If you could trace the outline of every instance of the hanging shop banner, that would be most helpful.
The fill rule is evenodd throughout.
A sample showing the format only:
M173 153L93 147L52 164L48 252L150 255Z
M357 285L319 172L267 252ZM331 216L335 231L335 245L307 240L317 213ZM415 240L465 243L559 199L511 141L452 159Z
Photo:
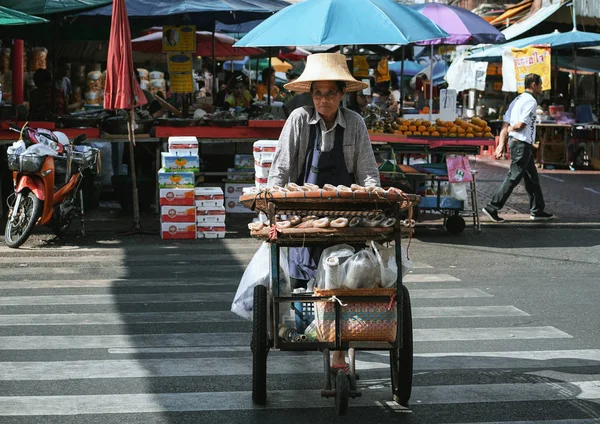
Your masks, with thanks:
M170 74L175 73L191 73L193 69L193 59L191 54L168 54L168 70Z
M188 25L186 26L164 26L163 31L162 48L164 53L171 52L187 52L194 53L196 50L196 27L193 25Z
M194 91L193 78L192 73L181 73L179 74L170 74L171 84L171 91L174 93L191 93Z
M527 74L532 73L540 75L542 79L542 90L551 90L551 60L550 47L534 46L530 46L522 49L512 49L511 53L514 58L517 87L518 94L525 91L524 83L524 79Z

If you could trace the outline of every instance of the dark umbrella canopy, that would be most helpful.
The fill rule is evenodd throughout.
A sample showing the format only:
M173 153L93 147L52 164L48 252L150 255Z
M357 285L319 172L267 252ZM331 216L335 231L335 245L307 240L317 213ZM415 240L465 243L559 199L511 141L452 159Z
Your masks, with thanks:
M180 15L186 15L187 22L199 25L210 23L212 26L216 20L229 24L263 18L290 5L286 2L281 0L204 0L200 1L180 0L127 0L126 3L129 16L136 18L150 18L154 17L162 20L166 17ZM80 16L111 16L111 10L109 5L82 13Z
M44 15L77 11L106 5L108 4L112 11L111 0L0 0L0 5L8 8L32 15Z
M4 7L0 6L0 26L5 26L24 25L44 23L49 22L45 19L34 16Z

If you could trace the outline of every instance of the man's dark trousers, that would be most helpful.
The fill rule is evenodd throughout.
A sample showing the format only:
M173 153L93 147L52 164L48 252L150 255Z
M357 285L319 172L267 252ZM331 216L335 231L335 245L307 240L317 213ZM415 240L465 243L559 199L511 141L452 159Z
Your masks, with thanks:
M540 185L531 145L527 143L511 138L509 141L509 146L511 158L511 163L508 175L500 187L493 196L487 208L497 211L503 207L510 196L513 190L523 178L525 182L525 188L530 200L530 212L533 215L544 210L545 205Z

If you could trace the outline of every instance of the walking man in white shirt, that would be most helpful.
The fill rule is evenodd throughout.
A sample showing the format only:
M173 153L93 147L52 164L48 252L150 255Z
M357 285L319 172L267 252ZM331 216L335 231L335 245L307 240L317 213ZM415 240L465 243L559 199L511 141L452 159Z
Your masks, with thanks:
M484 213L495 222L501 222L505 220L498 215L498 210L503 207L514 189L523 178L525 182L525 186L530 202L530 219L535 220L545 220L553 218L553 215L544 211L545 205L532 150L532 146L535 141L536 128L535 124L537 103L535 95L540 95L542 91L542 78L536 74L527 74L524 79L525 91L513 101L509 107L504 119L509 122L508 133L511 162L507 177L492 197L491 202L482 209Z

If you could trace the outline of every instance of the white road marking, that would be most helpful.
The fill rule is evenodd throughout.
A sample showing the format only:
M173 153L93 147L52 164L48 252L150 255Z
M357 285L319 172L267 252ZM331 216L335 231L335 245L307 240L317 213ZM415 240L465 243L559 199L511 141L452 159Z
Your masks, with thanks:
M203 293L168 293L146 294L84 295L59 295L37 296L10 296L0 297L0 306L20 306L76 305L113 305L117 307L122 304L173 303L216 302L232 302L236 291ZM478 289L417 289L409 291L412 299L421 298L431 299L436 298L464 298L491 297L493 296Z
M101 395L53 396L12 396L0 397L0 416L31 416L48 415L57 416L69 415L180 412L192 411L264 410L265 407L253 405L250 392L230 392L125 394ZM582 382L558 383L547 384L539 383L468 385L424 386L413 387L412 404L428 405L547 401L559 401L583 399L588 400L600 400L600 381L586 381ZM319 390L280 390L268 392L268 399L266 409L288 409L292 404L294 408L331 408L331 400L322 398ZM350 408L367 407L376 407L390 399L389 387L363 391L363 396L353 400L350 404Z
M588 188L584 188L584 190L600 195L600 191L594 190L596 189Z
M461 280L452 276L448 274L407 274L403 279L403 283L416 283L439 282L457 282L461 281Z
M413 330L413 338L415 342L461 341L502 340L521 340L536 339L559 338L572 338L572 336L562 331L550 326L543 326L539 327L501 327L479 328L449 328L427 329L417 329Z
M94 325L117 325L152 324L199 323L234 322L242 322L247 321L230 312L226 311L199 311L197 312L156 312L122 313L42 314L22 314L0 315L0 326L53 326ZM478 317L503 317L528 316L530 315L512 306L461 306L457 307L412 307L412 318L455 318Z
M541 176L545 178L559 182L564 183L564 180L559 178L550 176L545 174L538 174Z

